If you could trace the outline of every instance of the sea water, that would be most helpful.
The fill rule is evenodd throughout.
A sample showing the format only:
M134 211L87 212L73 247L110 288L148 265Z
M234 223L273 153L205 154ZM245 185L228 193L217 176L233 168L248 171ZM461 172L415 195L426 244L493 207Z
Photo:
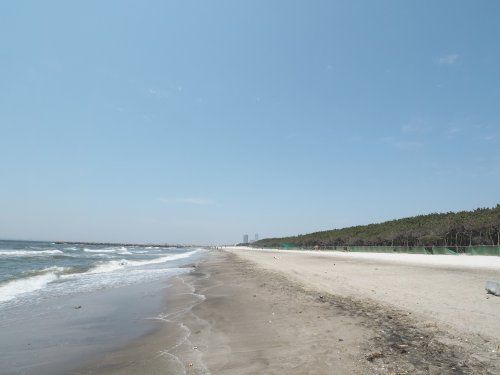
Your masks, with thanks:
M163 276L170 272L175 272L177 267L200 251L199 249L150 246L114 246L79 244L59 244L46 242L0 241L0 308L17 304L28 304L56 296L124 285L152 279Z
M49 242L0 241L0 374L51 374L66 373L80 364L107 351L116 349L154 329L155 318L164 308L165 296L168 292L168 281L170 277L186 272L190 269L183 266L193 262L205 251L197 248L178 248L155 246L92 245L86 244L58 244Z

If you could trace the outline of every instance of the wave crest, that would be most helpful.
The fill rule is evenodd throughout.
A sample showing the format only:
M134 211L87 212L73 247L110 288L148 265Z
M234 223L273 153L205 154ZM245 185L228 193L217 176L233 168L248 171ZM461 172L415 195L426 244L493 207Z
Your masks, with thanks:
M68 269L63 267L52 267L33 272L22 278L12 280L0 285L0 302L5 302L16 298L18 295L35 291L43 288L51 282L57 280L60 276L60 274L68 271Z
M165 256L149 260L145 260L139 261L120 259L122 260L115 260L97 265L94 269L87 272L89 273L95 273L110 272L127 267L134 267L153 264L157 264L180 259L186 258L198 252L198 250L194 250L189 252Z
M65 254L60 250L6 250L8 251L3 250L5 251L0 251L0 256L5 257L30 257L45 256L56 255Z

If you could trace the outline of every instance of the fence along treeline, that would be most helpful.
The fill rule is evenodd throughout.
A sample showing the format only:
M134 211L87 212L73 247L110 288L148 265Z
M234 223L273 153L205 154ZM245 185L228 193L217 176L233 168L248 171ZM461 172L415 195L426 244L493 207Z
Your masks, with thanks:
M495 245L500 246L500 204L493 208L479 208L473 211L454 212L429 214L389 221L381 223L330 230L290 237L262 239L253 243L254 247L280 247L285 244L308 247L309 246L432 246L461 247L479 245Z

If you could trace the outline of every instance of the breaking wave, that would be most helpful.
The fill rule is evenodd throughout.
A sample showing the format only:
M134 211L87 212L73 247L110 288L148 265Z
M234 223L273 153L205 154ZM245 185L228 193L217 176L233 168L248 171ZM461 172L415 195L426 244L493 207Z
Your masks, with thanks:
M186 258L196 253L198 250L193 251L179 254L175 254L161 257L149 260L136 261L132 260L115 260L97 265L96 267L88 271L87 273L97 273L110 272L127 267L134 267L153 264L157 264L180 259Z
M4 251L0 251L0 256L5 257L28 257L47 256L64 254L62 251L58 250L2 250Z
M3 302L11 300L17 297L18 295L42 289L49 283L58 279L62 273L67 272L69 268L61 267L52 267L33 272L28 276L23 278L15 279L0 285L0 302Z

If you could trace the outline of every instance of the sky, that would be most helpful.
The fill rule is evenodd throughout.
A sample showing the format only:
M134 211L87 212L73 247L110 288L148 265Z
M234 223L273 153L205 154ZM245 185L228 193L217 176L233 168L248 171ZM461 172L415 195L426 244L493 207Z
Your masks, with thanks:
M208 244L235 243L246 233L263 237L292 235L416 215L488 207L500 203L500 32L499 1L266 1L20 1L0 2L0 238Z

